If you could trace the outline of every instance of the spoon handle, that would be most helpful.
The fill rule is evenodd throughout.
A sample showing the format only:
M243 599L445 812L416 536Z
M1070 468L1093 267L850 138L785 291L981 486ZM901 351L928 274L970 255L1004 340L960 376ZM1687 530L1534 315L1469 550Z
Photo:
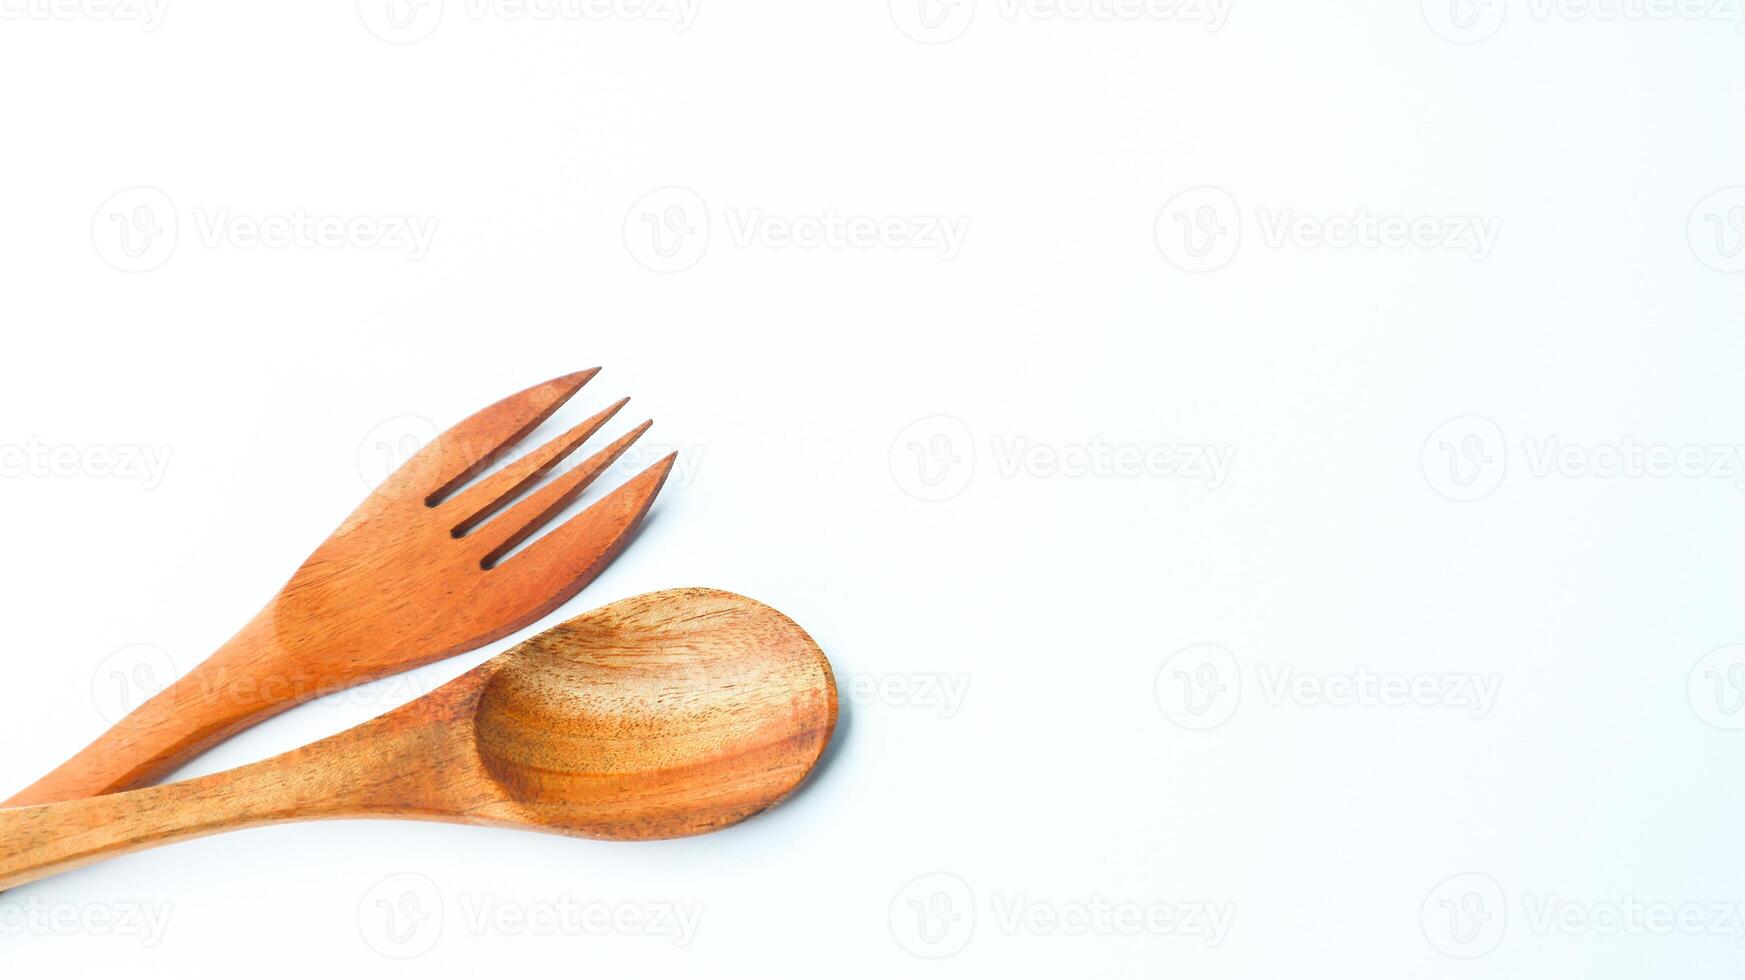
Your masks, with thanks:
M285 818L289 814L285 805L316 771L286 772L285 767L261 763L171 785L65 802L0 810L0 890L103 860L151 847Z
M417 775L416 760L442 765L448 742L442 727L419 723L424 716L409 706L358 727L264 761L186 781L83 799L0 810L0 890L140 850L227 831L275 823L358 815L417 816L425 812L429 795Z

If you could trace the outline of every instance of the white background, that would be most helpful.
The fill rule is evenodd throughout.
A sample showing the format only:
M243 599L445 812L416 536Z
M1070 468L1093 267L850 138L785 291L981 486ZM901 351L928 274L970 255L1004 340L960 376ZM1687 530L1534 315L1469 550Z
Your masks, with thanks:
M2 790L22 788L102 731L125 678L164 681L222 643L380 478L384 453L529 383L598 363L606 369L545 431L632 394L611 435L651 415L650 445L685 453L636 545L558 617L650 589L701 584L744 592L790 613L832 656L846 708L836 751L801 795L769 814L712 837L630 846L433 824L337 823L254 830L121 859L0 896L0 959L8 976L461 976L539 968L566 975L747 976L1736 976L1745 957L1743 649L1742 585L1745 154L1739 19L1658 5L1237 0L1226 9L1101 6L1084 18L1001 0L561 8L430 0L393 22L385 5L2 0L0 513ZM365 720L506 648L509 642L291 713L210 752L187 775L253 761ZM520 933L509 922L564 904L701 913L684 937L643 925ZM1358 215L1429 236L1403 246L1338 237ZM339 218L338 238L259 243L250 230ZM781 236L855 218L881 234L802 247ZM1383 676L1429 693L1402 705L1345 684ZM160 935L100 923L144 905L170 916ZM142 447L169 460L148 474L113 459ZM432 233L419 249L393 232L405 217ZM1487 250L1442 232L1494 230ZM1221 479L1179 462L1227 459Z

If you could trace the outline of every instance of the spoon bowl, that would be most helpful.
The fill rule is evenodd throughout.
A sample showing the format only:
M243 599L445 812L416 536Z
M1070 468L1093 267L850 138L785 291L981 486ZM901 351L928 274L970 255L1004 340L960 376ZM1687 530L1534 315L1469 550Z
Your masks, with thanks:
M508 653L480 691L471 721L474 741L483 769L504 795L544 829L607 839L640 839L701 833L740 821L784 798L800 784L824 750L836 720L834 683L824 655L800 628L772 609L724 592L693 589L622 603L551 629ZM681 622L662 615L679 595L688 614Z

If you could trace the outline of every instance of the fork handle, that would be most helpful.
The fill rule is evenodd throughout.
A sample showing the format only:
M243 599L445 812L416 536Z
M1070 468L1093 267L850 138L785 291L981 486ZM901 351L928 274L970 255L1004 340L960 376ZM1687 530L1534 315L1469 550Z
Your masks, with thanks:
M0 806L30 806L120 792L154 783L216 743L295 704L321 694L312 681L276 665L278 647L266 618L259 616L209 658L145 702L76 755Z

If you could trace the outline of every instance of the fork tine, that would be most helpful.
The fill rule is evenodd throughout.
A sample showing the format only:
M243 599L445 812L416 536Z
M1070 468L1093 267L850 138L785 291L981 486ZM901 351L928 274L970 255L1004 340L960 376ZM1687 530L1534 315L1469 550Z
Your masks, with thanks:
M601 369L596 367L555 378L511 395L479 411L440 434L388 480L408 493L422 496L426 504L432 506L501 457L568 400Z
M485 578L493 587L513 590L520 595L551 595L540 616L567 601L604 569L628 543L630 534L647 513L676 460L677 452L671 453L519 553L487 572Z
M516 498L580 446L630 400L623 398L527 455L443 502L442 506L452 509L459 522L452 530L456 537L463 536Z
M538 531L566 507L652 425L651 419L641 424L592 456L517 503L498 519L474 534L488 550L481 559L481 565L488 569L515 547Z

